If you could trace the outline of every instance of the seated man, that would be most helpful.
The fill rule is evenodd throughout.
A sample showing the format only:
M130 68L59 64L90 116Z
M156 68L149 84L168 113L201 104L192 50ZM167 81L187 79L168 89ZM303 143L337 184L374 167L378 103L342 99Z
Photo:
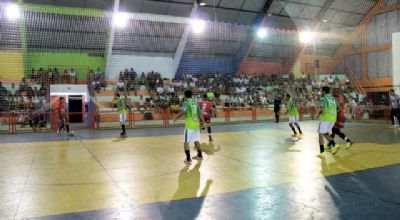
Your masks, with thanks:
M117 84L117 90L122 91L124 91L125 87L125 85L124 81L120 80Z
M164 93L164 89L161 84L159 85L158 86L156 90L158 95L163 95Z
M101 89L102 87L105 92L107 85L107 83L105 79L104 75L102 75L100 79L100 83Z
M0 81L0 97L2 97L6 96L8 92L7 93L7 89L3 86L2 81Z
M71 68L71 70L69 72L70 79L72 79L76 81L76 74L75 70Z
M28 85L29 85L25 78L22 78L22 81L20 82L19 89L20 93L22 91L27 91Z
M62 82L69 82L70 81L70 77L69 72L65 69L61 74Z

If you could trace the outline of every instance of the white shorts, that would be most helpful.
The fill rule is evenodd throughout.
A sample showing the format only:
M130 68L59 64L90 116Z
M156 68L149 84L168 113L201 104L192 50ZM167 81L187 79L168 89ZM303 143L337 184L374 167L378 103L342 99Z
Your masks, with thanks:
M320 122L319 127L319 128L318 132L322 134L326 134L327 133L331 134L332 132L332 130L335 124L335 122Z
M289 124L296 123L300 122L299 121L299 116L289 116Z
M126 120L126 113L119 113L119 117L120 123L124 123Z
M185 129L184 132L184 143L199 142L200 142L200 130Z

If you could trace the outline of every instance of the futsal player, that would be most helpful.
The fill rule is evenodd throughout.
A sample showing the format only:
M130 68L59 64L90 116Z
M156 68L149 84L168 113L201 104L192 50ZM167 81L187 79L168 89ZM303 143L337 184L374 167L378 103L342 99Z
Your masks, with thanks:
M58 106L57 111L59 119L57 131L57 133L60 133L62 129L66 128L67 135L71 136L74 134L70 130L67 113L65 99L64 97L60 97Z
M331 150L332 154L336 154L340 146L336 144L334 140L330 135L334 126L336 122L338 105L335 98L331 96L329 87L322 87L322 93L323 97L321 97L320 104L320 110L319 114L320 118L319 131L319 136L320 154L317 155L317 157L324 158L325 156L324 141L324 137L328 142L328 146Z
M288 99L287 106L287 110L286 114L288 114L289 118L289 125L291 128L294 134L291 136L294 137L302 138L303 134L300 127L299 122L299 113L297 107L290 94L288 92L287 94L287 101ZM299 135L296 131L296 128L297 128ZM295 129L295 125L296 127Z
M174 119L174 121L183 116L185 120L184 141L184 150L186 155L186 159L184 162L191 165L192 159L199 160L203 160L202 152L200 146L200 130L201 126L200 121L204 127L208 127L204 120L201 110L197 102L192 99L192 95L193 95L191 90L186 90L184 94L185 94L185 100L182 105L181 111ZM191 158L189 144L190 142L194 142L197 152L197 156Z
M126 119L126 110L125 101L121 98L119 93L116 93L115 96L116 100L117 110L119 114L119 118L121 126L122 132L120 135L122 137L126 137L125 123Z
M395 117L397 118L399 125L400 123L400 100L399 96L395 93L394 89L391 89L390 92L390 105L391 109L390 113L390 117L392 124L393 125L389 128L396 128Z
M202 101L199 102L199 105L201 109L205 122L207 125L207 129L209 138L209 142L213 142L213 139L211 133L212 133L211 128L211 117L213 109L211 101L209 101L209 98L207 94L204 94L203 97Z
M339 110L337 112L337 120L332 130L332 132L331 136L334 140L335 136L336 135L337 135L341 138L346 141L346 149L349 149L353 144L353 142L340 130L345 127L344 126L346 118L345 117L345 98L340 93L338 88L334 88L336 89L333 89L333 96L335 97L336 101L339 106Z

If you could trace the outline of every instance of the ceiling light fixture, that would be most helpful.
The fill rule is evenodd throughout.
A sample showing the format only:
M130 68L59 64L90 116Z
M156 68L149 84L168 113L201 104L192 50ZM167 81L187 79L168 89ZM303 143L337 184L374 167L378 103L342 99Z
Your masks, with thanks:
M191 22L192 30L193 32L198 34L203 32L205 28L206 24L205 21L197 19L193 19Z
M5 13L7 18L10 20L16 20L20 18L20 7L16 4L11 4L13 3L9 4L6 7Z

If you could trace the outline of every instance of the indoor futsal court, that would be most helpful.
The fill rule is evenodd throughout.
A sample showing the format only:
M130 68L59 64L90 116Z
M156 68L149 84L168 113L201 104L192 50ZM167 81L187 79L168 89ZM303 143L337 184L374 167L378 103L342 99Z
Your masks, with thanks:
M344 219L399 220L400 214L400 0L0 0L0 220L109 220L114 219L137 220L239 220Z

